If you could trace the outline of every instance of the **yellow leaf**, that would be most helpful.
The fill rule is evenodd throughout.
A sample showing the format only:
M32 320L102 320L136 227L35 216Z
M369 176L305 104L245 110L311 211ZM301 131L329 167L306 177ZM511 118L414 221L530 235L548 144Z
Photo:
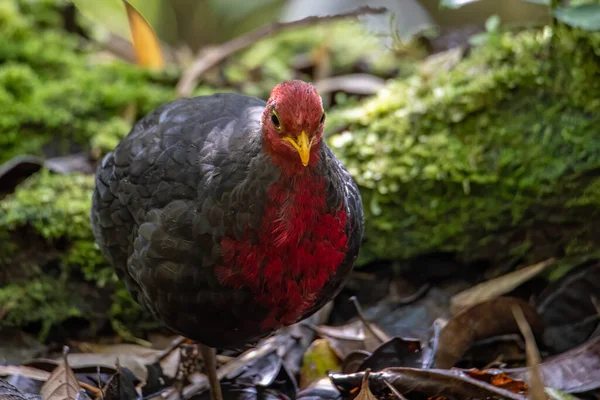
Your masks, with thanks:
M137 9L130 4L125 0L123 0L126 10L133 42L136 54L137 63L142 66L149 67L155 69L162 69L164 66L164 60L158 37L150 25L143 16L139 13Z

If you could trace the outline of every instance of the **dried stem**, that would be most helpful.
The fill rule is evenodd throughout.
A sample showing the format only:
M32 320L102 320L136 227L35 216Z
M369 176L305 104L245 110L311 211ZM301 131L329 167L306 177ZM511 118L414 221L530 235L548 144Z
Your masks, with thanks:
M349 299L354 305L359 318L363 324L366 329L377 339L382 343L386 342L388 339L382 336L375 330L367 320L364 315L361 307L356 297L357 296L353 296Z
M260 27L245 34L235 38L219 46L207 50L200 53L199 57L186 69L177 85L177 93L178 97L189 97L202 74L236 52L239 51L260 40L278 32L291 28L311 25L322 22L327 22L350 18L355 18L361 15L370 14L382 14L388 10L382 7L378 8L368 6L364 6L345 13L333 15L323 16L311 16L298 20L287 22L281 22L273 23Z

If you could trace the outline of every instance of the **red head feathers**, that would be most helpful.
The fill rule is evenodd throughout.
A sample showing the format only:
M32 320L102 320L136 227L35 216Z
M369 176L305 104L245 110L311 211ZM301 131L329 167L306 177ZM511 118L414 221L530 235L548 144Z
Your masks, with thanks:
M314 164L317 160L317 155L322 139L325 117L321 98L314 87L310 84L299 80L295 80L281 83L273 89L262 117L262 129L265 148L273 157L275 163L286 169L301 171L296 166L301 165L307 167Z

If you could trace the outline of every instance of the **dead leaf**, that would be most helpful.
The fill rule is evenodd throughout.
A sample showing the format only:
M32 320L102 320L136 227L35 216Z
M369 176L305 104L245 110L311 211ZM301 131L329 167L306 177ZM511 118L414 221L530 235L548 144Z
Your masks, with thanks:
M554 263L555 259L549 259L539 263L520 269L472 287L453 296L451 300L451 311L454 315L467 308L477 304L503 295L513 290L523 283L537 275L550 265Z
M559 355L551 357L543 361L539 366L540 372L544 380L550 386L555 389L570 393L577 393L584 392L600 388L600 336L590 340L584 344ZM508 375L516 379L526 379L527 375L527 368L517 368L513 369L505 369L504 372Z
M82 351L86 351L86 353L69 354L70 365L75 369L87 366L99 366L108 367L114 369L116 359L118 358L121 367L129 369L140 381L145 382L147 379L147 365L154 364L161 356L160 365L164 374L170 378L175 378L179 364L180 356L179 350L170 352L165 356L163 351L149 348L134 344L122 344L106 345L87 343L78 345L78 348Z
M142 15L127 0L123 0L125 5L136 55L137 63L142 66L161 70L164 66L164 59L159 40L156 34L150 25Z
M340 393L335 387L329 378L330 377L326 377L314 382L305 389L301 390L297 395L297 400L340 400Z
M376 337L368 333L363 324L359 319L348 324L340 326L329 326L323 325L318 327L310 326L320 337L326 339L339 358L343 359L351 352L359 350L365 350L371 352L375 350L381 343ZM371 328L376 331L381 335L387 336L382 330L375 325L371 323Z
M43 400L76 400L80 387L74 373L73 372L68 363L66 349L65 349L63 361L52 373L40 390L40 394Z
M342 363L341 372L345 374L353 373L359 371L360 371L360 367L364 360L369 357L373 353L363 350L358 350L350 353L346 356Z
M139 397L135 388L135 376L127 369L122 369L117 361L117 373L111 377L111 378L106 384L102 391L104 395L104 400L135 400Z
M427 370L411 368L388 368L378 372L374 372L369 375L369 387L373 394L378 398L389 394L389 389L386 382L393 386L400 394L420 394L427 397L440 396L463 399L503 399L526 400L526 390L521 393L514 393L509 390L495 386L481 379L475 379L462 370L447 370L431 369ZM334 384L344 395L348 395L355 391L362 383L365 372L350 374L330 374L330 378Z
M424 365L424 359L423 346L420 341L411 339L404 339L396 336L380 346L368 357L359 366L358 371L363 371L367 369L374 371L378 371L385 368L392 367L403 367L426 368L429 366Z
M477 369L473 369L469 370L462 370L469 376L480 381L488 383L496 387L508 390L513 393L528 393L528 386L523 380L516 380L510 377L506 374L502 372L494 370L490 371L486 370L482 371Z
M329 371L336 371L340 369L340 361L336 354L331 348L325 339L316 339L310 346L305 353L301 370L300 375L299 387L302 389L307 387L312 383L326 376Z
M17 388L1 379L0 380L0 400L39 400L42 398L38 395L28 394L24 393Z
M600 264L596 261L582 264L548 286L540 296L537 308L544 322L545 329L544 336L544 344L552 348L555 353L562 353L585 342L600 325L598 313L591 299L594 294L600 293Z
M370 371L369 369L365 370L365 371L363 376L359 394L358 395L355 399L356 400L376 400L378 399L374 396L369 387L369 377Z
M543 330L541 319L533 307L521 299L509 297L502 297L478 304L466 310L451 318L443 328L440 334L437 351L435 357L435 364L437 368L451 368L469 348L474 342L494 336L514 333L518 333L519 329L511 311L513 306L520 306L528 322L536 336L540 337Z

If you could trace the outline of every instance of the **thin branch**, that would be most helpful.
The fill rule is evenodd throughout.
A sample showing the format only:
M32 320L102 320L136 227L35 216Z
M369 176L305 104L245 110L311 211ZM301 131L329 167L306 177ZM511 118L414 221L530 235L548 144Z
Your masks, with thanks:
M381 344L386 342L390 339L385 337L379 332L377 332L366 318L364 314L356 296L352 296L349 300L353 303L359 318L363 324L366 330L367 329Z
M237 37L219 46L207 50L200 53L199 57L186 69L177 85L177 93L178 97L189 97L197 83L199 79L206 71L215 66L231 55L259 41L260 40L283 30L296 27L307 26L323 22L328 22L350 18L355 18L362 15L369 14L383 14L388 10L382 7L376 8L368 6L364 6L345 13L333 15L321 16L311 16L298 20L287 22L279 22L273 23L260 27L245 34Z

